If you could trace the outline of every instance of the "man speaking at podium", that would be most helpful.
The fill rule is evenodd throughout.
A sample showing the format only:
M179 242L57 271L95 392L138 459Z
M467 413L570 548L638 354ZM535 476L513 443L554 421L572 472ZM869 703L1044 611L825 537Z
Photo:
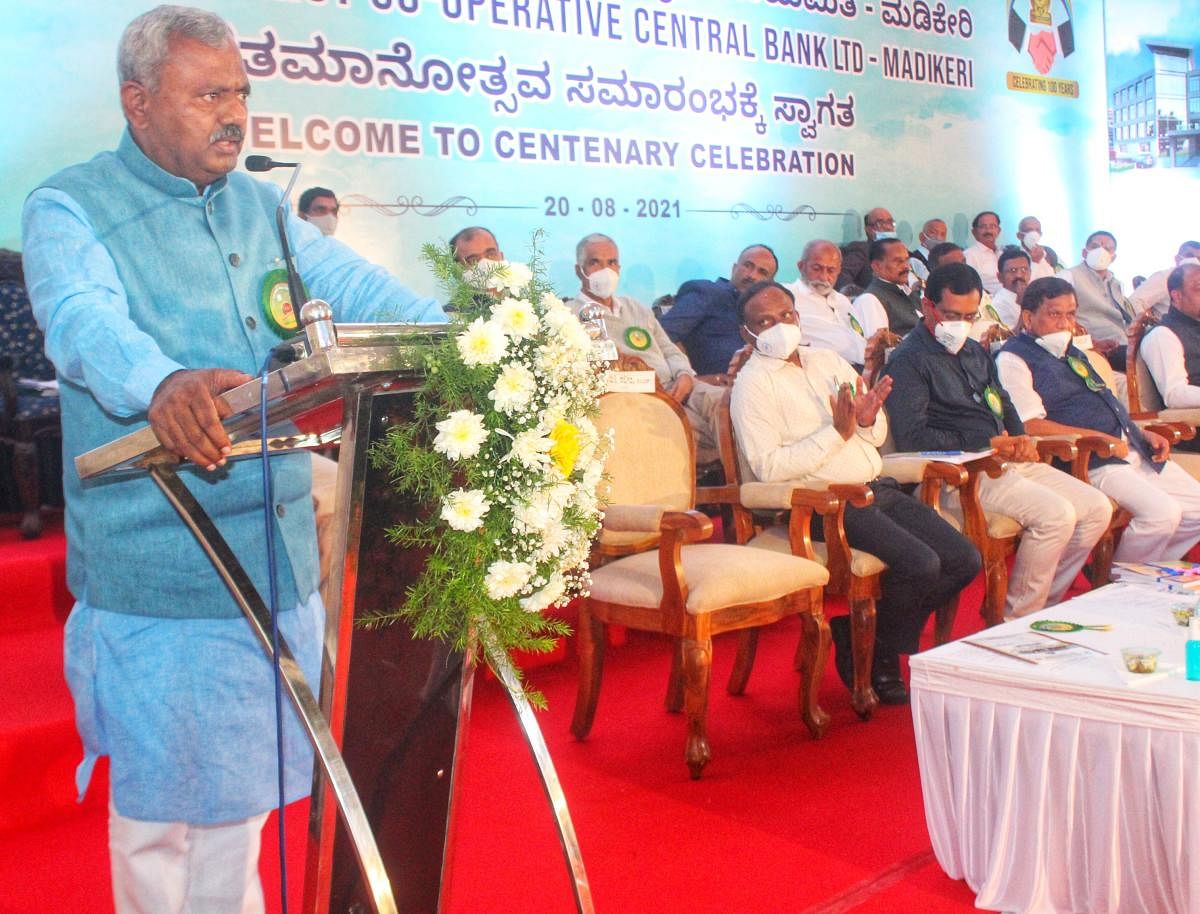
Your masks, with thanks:
M132 21L123 34L118 57L121 105L128 125L116 149L53 175L29 196L23 215L25 267L33 305L61 382L70 588L77 600L66 629L65 664L86 755L76 778L84 790L98 755L111 756L110 843L116 911L150 914L263 911L257 861L262 822L277 800L272 668L201 549L147 476L80 483L73 459L148 422L166 447L192 464L179 474L216 523L262 595L268 592L260 461L225 462L229 447L215 395L251 379L279 340L263 307L265 285L282 263L274 219L280 189L235 172L246 126L249 85L235 37L225 20L205 11L162 5ZM319 596L308 455L272 458L275 500L269 512L277 534L280 626L311 684L317 682L324 613ZM442 320L441 309L289 212L288 223L299 270L310 293L332 303L337 320ZM286 799L302 798L309 788L312 755L290 704L285 707Z

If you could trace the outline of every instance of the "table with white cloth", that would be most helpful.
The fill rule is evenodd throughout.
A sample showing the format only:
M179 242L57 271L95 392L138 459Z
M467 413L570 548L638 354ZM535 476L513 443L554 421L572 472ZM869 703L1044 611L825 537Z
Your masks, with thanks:
M936 858L950 877L965 880L977 894L976 905L981 909L1033 914L1200 914L1200 683L1184 678L1186 627L1178 626L1171 608L1198 602L1195 594L1169 593L1143 585L1113 584L1073 600L912 657L911 697L927 824ZM1031 632L1030 622L1040 619L1113 626L1111 631L1084 630L1052 635L1098 651L1072 649L1069 656L1031 664L969 643ZM1158 671L1151 676L1126 672L1120 650L1131 645L1162 648Z

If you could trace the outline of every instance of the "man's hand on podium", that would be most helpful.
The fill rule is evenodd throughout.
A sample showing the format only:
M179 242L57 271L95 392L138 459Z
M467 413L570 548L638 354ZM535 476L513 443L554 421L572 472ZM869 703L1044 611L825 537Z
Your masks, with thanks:
M148 420L159 441L166 449L211 471L224 464L232 445L220 421L231 413L227 404L215 398L220 394L253 379L240 371L225 369L177 370L165 378L154 392L148 411Z

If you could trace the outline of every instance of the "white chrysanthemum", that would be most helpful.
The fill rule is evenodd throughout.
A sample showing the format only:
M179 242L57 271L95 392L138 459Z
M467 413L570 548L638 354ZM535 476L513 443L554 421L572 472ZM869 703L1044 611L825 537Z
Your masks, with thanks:
M457 410L435 425L438 431L433 446L435 451L445 454L451 460L470 459L478 453L488 434L484 424L483 416L466 410Z
M556 572L542 588L529 596L520 600L520 604L523 610L530 613L537 613L551 606L565 594L566 585L562 575Z
M497 560L489 565L485 579L485 586L489 597L496 600L514 596L524 588L532 576L533 569L528 563Z
M453 529L466 532L474 530L481 526L484 517L491 505L481 490L468 490L458 489L445 496L440 516Z
M573 487L567 484L537 490L513 506L514 519L527 530L542 533L558 525L561 520L564 509L571 499Z
M493 321L484 321L482 317L477 319L461 332L456 341L460 356L466 366L493 365L500 361L507 352L508 340L499 324Z
M566 531L561 524L556 523L543 528L540 532L540 542L533 556L536 561L544 561L557 555L567 543Z
M507 297L493 309L492 320L499 324L507 335L516 340L523 340L537 333L540 328L539 320L531 303L522 299Z
M556 308L565 310L570 314L570 309L565 306L562 300L558 295L551 291L544 291L539 300L539 305L543 311L548 313Z
M550 462L549 453L555 442L543 431L535 428L518 433L513 439L513 444L510 454L505 458L514 457L523 465L532 469L548 466Z
M523 365L514 363L503 366L488 396L494 403L497 409L507 415L517 412L528 406L537 388L536 380L532 372Z
M499 286L514 295L519 293L529 285L533 278L532 272L527 265L519 262L500 262L490 278L490 286Z

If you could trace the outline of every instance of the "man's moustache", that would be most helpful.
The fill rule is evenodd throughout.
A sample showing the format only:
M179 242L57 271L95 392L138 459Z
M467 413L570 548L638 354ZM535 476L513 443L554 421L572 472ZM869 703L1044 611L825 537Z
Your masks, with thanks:
M232 140L241 143L244 139L244 130L239 126L235 124L229 124L215 131L210 138L210 143L214 143L226 140Z

